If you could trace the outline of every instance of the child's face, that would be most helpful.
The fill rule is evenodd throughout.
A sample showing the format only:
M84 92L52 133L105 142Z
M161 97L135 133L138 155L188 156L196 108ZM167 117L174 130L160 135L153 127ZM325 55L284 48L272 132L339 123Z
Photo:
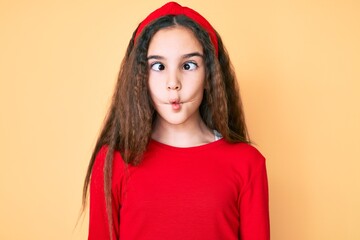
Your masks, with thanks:
M205 79L205 69L203 57L203 50L202 46L193 33L187 28L176 26L177 27L166 28L158 31L151 40L148 51L149 81L148 81L151 97L158 115L157 121L161 121L164 123L176 125L200 121L199 107L203 98L204 85Z

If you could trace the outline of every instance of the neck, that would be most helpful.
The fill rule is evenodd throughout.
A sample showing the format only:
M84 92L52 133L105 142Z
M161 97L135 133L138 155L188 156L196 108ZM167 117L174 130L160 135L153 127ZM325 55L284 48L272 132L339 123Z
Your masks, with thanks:
M156 119L153 130L152 135L152 139L165 144L177 147L189 147L203 145L214 141L214 136L213 131L208 128L203 121L200 116L195 120L180 124L172 124L167 122L159 117Z

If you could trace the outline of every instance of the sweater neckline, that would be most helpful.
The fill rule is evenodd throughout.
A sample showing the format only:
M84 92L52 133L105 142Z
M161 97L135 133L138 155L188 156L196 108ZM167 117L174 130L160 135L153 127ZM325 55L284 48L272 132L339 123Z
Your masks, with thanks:
M172 151L187 153L192 152L203 151L211 149L219 146L227 142L223 138L212 142L200 145L188 147L178 147L174 146L159 142L153 139L150 140L149 147L152 148L152 147L161 148L165 150Z

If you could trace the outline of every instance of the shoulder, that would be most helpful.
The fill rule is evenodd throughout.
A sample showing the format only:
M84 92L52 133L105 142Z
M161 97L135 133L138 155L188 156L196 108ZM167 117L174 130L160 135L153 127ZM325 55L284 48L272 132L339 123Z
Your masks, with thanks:
M109 148L107 145L103 145L100 149L96 154L94 166L103 167L105 163L105 160L109 152ZM124 166L124 162L121 155L119 151L115 150L112 157L113 167L120 167Z
M260 171L265 168L265 158L262 154L257 148L250 144L246 143L225 143L223 150L223 155L225 159L230 162L232 168L242 176L246 178L251 178L256 172Z
M97 179L101 178L101 180L103 179L105 162L106 158L109 153L109 148L106 144L100 148L100 149L96 154L92 171L92 179ZM112 175L113 183L118 182L117 180L123 175L123 172L125 168L125 164L123 160L119 151L115 150L113 153L112 160Z
M246 162L246 163L250 164L254 164L256 165L260 163L265 161L265 159L261 152L255 147L253 145L246 143L228 143L224 144L224 153L236 161Z

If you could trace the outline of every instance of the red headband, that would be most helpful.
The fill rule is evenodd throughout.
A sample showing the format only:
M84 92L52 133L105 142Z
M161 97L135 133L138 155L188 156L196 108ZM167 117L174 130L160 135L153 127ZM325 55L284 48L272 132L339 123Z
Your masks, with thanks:
M158 9L149 14L140 24L137 30L135 37L135 41L146 26L151 22L163 16L170 15L184 15L188 17L197 23L203 28L206 30L210 37L212 43L215 49L216 55L218 55L218 44L217 37L215 31L209 22L202 16L199 13L192 9L187 7L183 7L177 3L175 2L169 2L164 5Z

